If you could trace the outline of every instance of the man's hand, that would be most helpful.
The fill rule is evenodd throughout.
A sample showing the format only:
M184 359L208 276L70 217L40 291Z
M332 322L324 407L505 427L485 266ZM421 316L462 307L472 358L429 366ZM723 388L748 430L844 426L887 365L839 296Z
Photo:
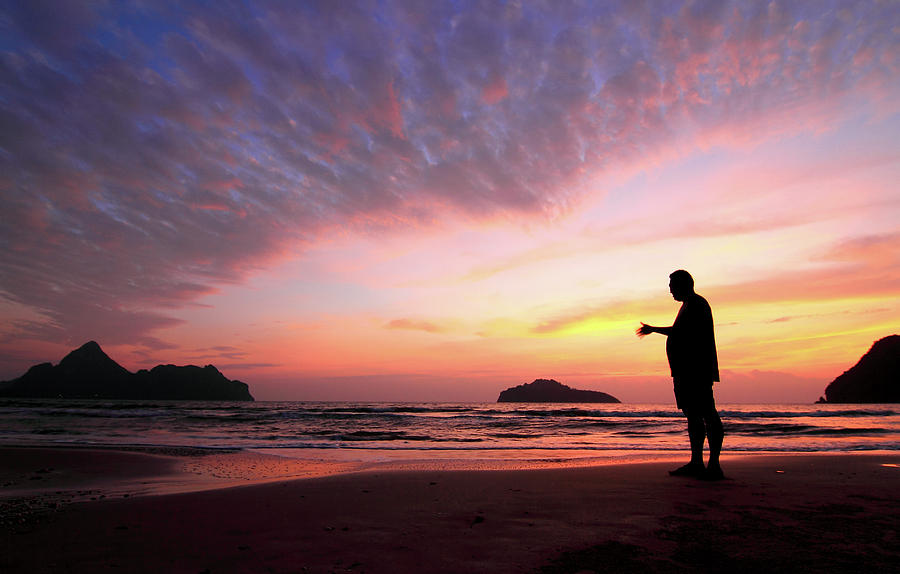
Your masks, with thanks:
M645 336L654 332L654 328L652 326L645 324L641 321L641 327L636 330L637 337L643 338Z

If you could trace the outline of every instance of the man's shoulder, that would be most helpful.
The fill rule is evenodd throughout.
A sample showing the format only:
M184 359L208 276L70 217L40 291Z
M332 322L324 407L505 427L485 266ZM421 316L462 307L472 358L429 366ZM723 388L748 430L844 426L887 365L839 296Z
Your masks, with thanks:
M691 306L695 312L702 311L707 311L711 312L711 308L709 304L705 298L698 294L694 293L691 297Z

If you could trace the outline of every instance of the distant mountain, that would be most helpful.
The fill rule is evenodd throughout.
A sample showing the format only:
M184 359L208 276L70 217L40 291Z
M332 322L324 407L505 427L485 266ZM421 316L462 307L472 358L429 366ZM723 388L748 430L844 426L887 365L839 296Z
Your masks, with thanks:
M159 365L148 371L143 369L133 374L106 355L96 342L92 341L69 353L56 367L49 363L44 363L33 366L22 376L11 381L0 382L0 397L65 398L209 400L254 401L247 384L236 380L229 380L210 364L205 367L189 366Z
M538 402L556 403L571 402L594 403L621 403L618 399L606 393L595 391L574 389L555 380L537 379L531 383L519 385L505 390L500 393L497 402L527 402L531 403Z
M826 387L825 396L819 399L819 403L900 403L900 336L893 334L875 342L867 353L851 368L839 376Z

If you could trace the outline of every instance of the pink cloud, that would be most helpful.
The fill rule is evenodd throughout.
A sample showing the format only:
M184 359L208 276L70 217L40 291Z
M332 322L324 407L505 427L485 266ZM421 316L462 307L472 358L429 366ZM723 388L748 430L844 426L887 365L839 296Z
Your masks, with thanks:
M900 243L900 232L875 235L868 235L842 241L833 247L823 255L824 259L863 266L873 269L889 269L900 270L900 251L898 247Z
M509 93L508 88L505 80L502 76L498 76L485 86L482 91L482 101L488 105L495 105L508 97Z
M117 324L128 341L153 341L152 332L178 322L160 310L183 307L227 282L238 282L336 229L372 233L403 226L431 225L447 218L547 220L576 209L596 178L636 162L707 146L746 146L769 136L828 129L848 113L877 108L883 115L897 112L898 94L897 7L891 3L857 3L833 14L798 4L687 3L667 8L628 2L622 9L588 2L562 11L489 4L480 9L461 9L454 3L429 3L412 10L402 2L371 6L348 2L316 4L300 11L280 4L224 4L215 11L190 2L171 12L166 6L141 6L154 26L137 28L134 6L117 3L34 11L31 3L3 7L7 47L0 57L0 163L3 180L0 287L9 299L52 317L33 336L60 338Z

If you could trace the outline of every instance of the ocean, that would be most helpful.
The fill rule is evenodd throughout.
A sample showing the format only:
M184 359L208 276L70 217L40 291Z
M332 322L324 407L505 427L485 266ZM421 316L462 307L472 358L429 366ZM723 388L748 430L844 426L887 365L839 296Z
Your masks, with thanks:
M34 446L65 445L97 446L190 447L209 449L246 449L297 458L373 461L451 459L468 460L561 461L600 459L610 461L673 455L688 450L685 419L671 404L399 403L309 402L224 402L1 399L0 404L0 445ZM726 434L723 452L822 453L900 450L900 405L719 404Z

